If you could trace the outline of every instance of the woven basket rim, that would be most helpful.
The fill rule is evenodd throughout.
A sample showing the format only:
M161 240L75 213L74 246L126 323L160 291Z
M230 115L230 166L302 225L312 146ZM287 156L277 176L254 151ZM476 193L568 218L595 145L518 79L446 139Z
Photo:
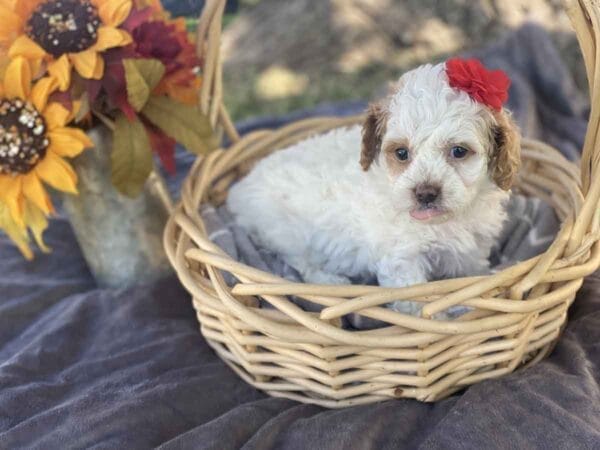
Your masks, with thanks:
M548 250L526 260L502 269L494 274L438 280L408 287L386 288L378 286L357 284L338 286L309 284L281 279L277 282L263 283L272 285L269 289L279 295L310 294L316 296L316 292L343 295L353 295L355 299L333 307L325 308L321 314L321 319L330 320L354 312L353 306L359 302L363 307L373 302L380 306L391 300L413 299L416 291L426 286L433 291L439 286L451 284L451 291L476 282L486 281L492 278L503 279L511 276L516 266L522 274L539 264L540 259L549 253L553 256L553 248ZM557 160L553 163L570 176L573 188L580 186L580 179L575 165L549 145L537 140L524 138L523 144L524 155L530 155L529 150L539 150L552 153ZM289 128L303 128L303 124L311 125L325 121L331 121L335 124L325 129L348 125L362 116L348 118L328 117L319 117L304 119L282 127L277 130L261 130L249 134L246 138L252 140L255 134L266 136L273 135L277 131L286 135ZM535 309L533 302L515 304L514 300L523 295L537 280L525 280L513 292L513 298L498 299L497 302L506 304L498 307L516 311ZM253 273L260 273L264 276L272 274L237 261L222 251L217 256L219 260L213 261L214 267L225 269L226 261ZM203 222L199 212L204 204L213 204L210 198L204 198L197 203L183 203L182 207L188 217L193 217L198 224ZM600 257L600 246L592 258L579 268L580 272L586 275L592 272ZM564 272L563 267L559 268L547 277L547 281L560 281L571 278L572 274ZM577 254L589 251L600 235L600 230L587 236L586 244ZM241 282L233 288L232 293L240 295L251 295L259 288L249 289ZM215 160L224 155L231 149L221 148L212 153ZM436 310L428 317L421 318L426 321L446 323L449 321L430 317L441 310ZM558 216L563 218L569 215L570 209L559 209L553 204ZM203 254L191 250L188 257L202 259ZM427 331L442 331L437 326L430 327ZM581 204L570 205L574 209L581 208ZM192 190L194 186L186 184L187 189ZM195 177L189 176L188 182ZM481 300L472 304L481 304ZM191 175L196 171L192 168Z

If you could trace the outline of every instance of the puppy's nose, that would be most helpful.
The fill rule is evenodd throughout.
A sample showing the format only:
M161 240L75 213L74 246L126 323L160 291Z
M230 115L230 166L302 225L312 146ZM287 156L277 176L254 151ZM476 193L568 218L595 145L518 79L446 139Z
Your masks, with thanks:
M431 204L439 197L440 193L440 187L435 185L427 184L416 186L415 191L415 196L418 202L423 205Z

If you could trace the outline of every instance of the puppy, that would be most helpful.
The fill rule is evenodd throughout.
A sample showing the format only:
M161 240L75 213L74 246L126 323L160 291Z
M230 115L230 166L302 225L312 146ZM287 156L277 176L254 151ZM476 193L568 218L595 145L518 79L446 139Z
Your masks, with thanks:
M337 129L305 140L262 159L247 176L231 188L227 203L237 222L261 245L279 254L311 284L350 284L350 278L376 275L380 286L401 287L443 278L485 273L488 268L488 257L506 219L505 205L520 162L520 140L518 130L502 104L506 99L509 80L501 71L488 72L478 61L454 59L442 64L422 66L403 75L387 98L369 107L363 126ZM415 305L404 301L401 311L415 313Z

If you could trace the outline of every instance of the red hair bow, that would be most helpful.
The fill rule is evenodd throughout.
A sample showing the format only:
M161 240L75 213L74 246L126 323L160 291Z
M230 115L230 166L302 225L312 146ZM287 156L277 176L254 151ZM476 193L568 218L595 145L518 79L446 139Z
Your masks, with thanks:
M497 111L501 110L502 106L508 98L508 91L511 81L504 71L500 70L488 70L478 59L469 59L453 58L446 61L446 71L450 86L457 89L464 91L474 100L483 104Z

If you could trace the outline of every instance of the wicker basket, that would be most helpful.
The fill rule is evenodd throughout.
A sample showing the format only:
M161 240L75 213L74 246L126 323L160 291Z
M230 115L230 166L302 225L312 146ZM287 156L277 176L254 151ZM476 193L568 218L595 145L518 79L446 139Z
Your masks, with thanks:
M563 223L555 241L545 253L489 276L444 280L395 290L371 286L324 286L294 283L235 261L209 240L199 212L202 203L223 203L229 185L245 173L258 158L313 134L357 122L362 118L314 118L297 122L274 131L255 131L240 139L222 102L220 39L224 0L208 0L198 28L199 50L205 63L204 82L200 100L201 108L208 114L216 130L227 135L232 144L196 161L182 189L182 199L167 225L164 242L170 260L193 299L202 334L220 357L246 382L272 395L334 408L396 398L413 398L424 401L439 400L470 384L509 373L522 365L533 365L549 354L565 323L567 311L585 277L595 271L600 265L600 233L598 207L600 191L598 128L600 121L600 88L596 82L600 67L596 43L600 38L600 7L595 0L571 0L567 6L583 51L592 97L591 118L581 162L581 171L552 148L540 142L523 140L523 166L517 188L522 193L537 196L552 204ZM342 315L353 313L389 323L388 327L366 331L347 331L340 327ZM406 299L427 302L419 318L384 309L383 304ZM472 311L453 321L433 320L433 315L455 305L470 306ZM304 311L289 300L291 294L323 306L321 314ZM229 272L239 281L232 289L225 283L221 272ZM269 303L273 308L259 308L259 298Z

